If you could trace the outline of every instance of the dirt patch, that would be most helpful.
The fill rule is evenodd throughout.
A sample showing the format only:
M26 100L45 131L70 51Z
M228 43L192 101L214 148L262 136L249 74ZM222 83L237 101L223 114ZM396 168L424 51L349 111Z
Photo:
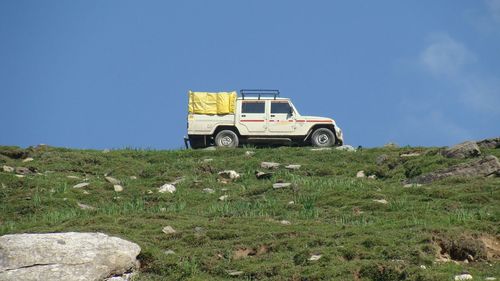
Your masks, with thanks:
M233 259L237 260L238 259L246 258L252 256L259 256L269 252L270 248L268 247L270 246L262 245L256 248L248 248L244 247L236 249L233 254Z
M460 262L469 262L489 260L490 261L496 261L500 260L500 243L499 239L488 235L484 235L479 237L467 236L464 235L457 238L442 237L436 238L434 240L438 250L436 261L441 262L447 262L451 261Z

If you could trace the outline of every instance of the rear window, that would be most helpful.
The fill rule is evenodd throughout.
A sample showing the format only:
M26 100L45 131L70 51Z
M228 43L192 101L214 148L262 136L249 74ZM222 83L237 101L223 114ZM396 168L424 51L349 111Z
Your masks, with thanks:
M265 113L265 102L243 102L242 105L242 113Z
M289 103L287 102L272 102L271 105L271 113L273 113L282 114L280 113L286 114L290 113L291 108Z

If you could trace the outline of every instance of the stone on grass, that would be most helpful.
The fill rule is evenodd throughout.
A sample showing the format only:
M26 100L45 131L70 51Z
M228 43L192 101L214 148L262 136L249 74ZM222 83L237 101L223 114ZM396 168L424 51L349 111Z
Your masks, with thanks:
M240 178L240 174L233 170L225 170L218 173L219 177L226 180L235 180L239 178Z
M118 276L137 268L139 264L136 258L141 250L137 244L115 237L100 233L80 233L71 232L67 233L19 234L4 235L0 237L0 257L2 257L0 265L0 280L6 281L23 280L68 280L81 281L85 280L100 281L113 276Z
M166 234L173 234L177 232L172 226L165 226L164 228L163 226L162 232Z
M421 155L422 154L414 152L412 153L405 153L400 155L400 157L404 158L417 157Z
M373 199L374 202L377 202L383 204L388 204L388 201L384 199Z
M257 171L255 171L255 175L257 179L270 179L272 177L273 173Z
M407 188L416 187L420 187L424 185L420 184L408 183L409 184L404 184L403 187Z
M69 178L67 179L80 179L78 176L70 175L65 177Z
M23 178L26 176L24 175L16 174L15 176L19 178Z
M358 171L356 175L357 178L364 178L366 177L365 172L361 170L362 171Z
M291 183L275 183L274 185L273 183L273 188L276 189L286 188L291 186Z
M467 273L464 274L456 275L454 278L455 281L469 280L473 280L473 279L472 275L471 275Z
M216 191L210 188L205 188L204 187L203 192L210 194L211 194L215 192Z
M314 254L307 260L312 261L316 261L318 260L323 256L319 254Z
M376 175L371 175L366 178L370 179L377 179Z
M239 276L245 273L243 271L229 270L228 270L226 271L229 276Z
M277 169L280 165L280 163L270 162L261 162L260 167L266 169Z
M167 250L165 250L164 253L166 255L172 255L176 253L172 250L170 249L169 249Z
M468 142L461 143L454 146L445 150L442 152L443 156L450 158L467 158L476 157L481 155L481 152L478 145L474 142L472 141L466 141Z
M312 148L309 150L314 151L321 151L328 150L332 150L332 148L330 147L322 147L320 148Z
M31 174L32 172L29 168L23 167L16 167L15 170L16 174L25 175Z
M301 165L295 164L291 164L284 167L287 169L292 170L299 170L301 167Z
M219 201L223 201L228 200L226 199L230 196L226 195L221 196L219 197Z
M121 185L117 184L113 186L115 192L121 192L123 191L123 187Z
M159 194L160 193L174 193L176 191L176 187L173 185L168 183L163 185L158 189Z
M291 225L291 222L287 220L282 220L279 222L283 225Z
M13 167L5 165L3 165L3 171L6 172L14 172L15 170Z
M82 183L80 183L73 186L73 188L79 189L77 188L83 188L89 186L90 183L86 182Z
M105 178L107 182L108 182L114 185L118 185L122 183L117 179L109 176L106 176Z
M87 210L95 210L96 208L92 206L84 204L77 202L77 204L80 209Z
M30 157L26 158L21 161L24 163L34 161L34 159Z
M137 176L130 176L129 178L132 180L136 180L137 178Z
M351 152L355 152L356 150L353 146L349 145L341 145L343 146L339 146L334 149L339 150Z
M246 151L245 154L245 156L249 157L254 155L256 153L253 151Z

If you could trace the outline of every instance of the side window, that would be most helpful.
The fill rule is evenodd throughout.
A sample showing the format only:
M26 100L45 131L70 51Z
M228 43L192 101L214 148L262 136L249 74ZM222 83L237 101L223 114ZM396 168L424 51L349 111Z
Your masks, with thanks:
M280 114L289 114L291 111L291 107L289 103L287 102L272 102L271 105L271 113Z
M263 102L244 101L243 103L242 101L242 113L265 113L265 102L261 101Z

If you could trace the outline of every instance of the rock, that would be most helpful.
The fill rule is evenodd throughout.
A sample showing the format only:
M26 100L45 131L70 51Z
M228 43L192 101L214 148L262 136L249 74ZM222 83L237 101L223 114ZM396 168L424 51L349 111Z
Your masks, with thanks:
M13 167L5 165L3 165L3 170L4 172L8 172L10 173L15 171L15 169Z
M408 183L409 184L404 184L403 187L407 188L416 187L420 187L424 185L420 184Z
M421 155L420 153L415 153L415 152L413 153L405 153L400 155L401 158L404 158L417 157Z
M65 177L69 178L67 179L81 179L77 176L70 175Z
M26 158L21 161L24 163L34 161L34 159L30 157Z
M85 183L80 183L73 186L73 188L78 188L76 189L80 188L83 188L89 186L90 183L84 182Z
M376 175L371 175L366 178L370 179L377 179Z
M87 210L94 210L97 208L88 205L77 202L77 204L80 209Z
M163 233L168 234L173 234L177 232L173 227L169 226L165 226L162 230Z
M384 199L375 199L372 201L377 202L383 204L388 204L388 201Z
M291 186L291 183L275 183L274 185L273 183L273 188L275 189L279 189L289 187Z
M255 171L255 175L257 179L270 179L272 177L273 173L257 171Z
M202 162L204 163L208 163L213 161L213 159L209 158L207 159L203 159Z
M226 199L230 196L226 195L221 196L219 197L219 201L223 201L228 200Z
M343 146L339 146L334 149L339 150L352 152L355 152L356 150L353 146L349 145L341 145Z
M109 176L105 176L105 180L113 185L119 185L122 183L119 180Z
M320 148L312 148L309 150L314 151L321 151L328 150L332 150L332 148L330 147L322 147Z
M16 174L25 175L31 174L32 172L31 170L25 167L16 167L15 170Z
M245 154L245 156L250 157L254 155L256 153L253 151L246 151Z
M147 189L146 194L153 194L153 191L152 190L148 190Z
M364 171L358 171L356 175L357 178L365 178L366 176Z
M442 152L443 156L450 158L468 158L480 156L481 152L478 146L475 142L469 141L467 142L461 143L454 146L450 148L446 149Z
M3 182L1 185L3 189L6 189L7 187Z
M84 190L82 193L86 195L89 195L90 193L88 191Z
M215 192L216 191L210 188L205 188L204 187L203 192L210 194L211 194Z
M468 274L459 274L461 275L456 275L454 278L455 281L467 280L471 280L473 279L472 275Z
M113 186L115 192L122 192L124 188L120 185L118 184L117 184Z
M2 257L0 265L0 280L6 281L23 280L28 281L33 280L68 280L81 281L85 280L100 281L111 276L123 274L138 267L138 262L136 258L141 249L137 244L115 237L111 237L101 233L80 233L70 232L68 233L24 234L5 235L0 237L0 257Z
M235 180L239 178L240 178L240 174L233 170L226 170L218 173L219 177L226 180Z
M176 253L172 250L170 249L169 249L167 250L165 250L164 253L166 255L172 255Z
M25 176L26 175L22 175L16 174L15 176L19 178L24 178Z
M136 180L138 178L135 176L130 176L131 181L132 180Z
M228 270L226 271L229 276L239 276L245 273L243 271L229 270Z
M406 180L405 184L411 183L418 184L426 184L430 183L434 181L453 176L470 177L482 176L484 177L492 175L500 175L500 163L498 159L493 155L489 155L479 160L473 162L467 163L463 163L455 165L443 170L429 173L415 177L415 178Z
M399 148L399 145L396 143L394 142L390 142L386 144L383 146L386 148Z
M13 159L18 159L23 158L26 156L26 152L25 150L18 147L9 147L3 146L5 147L0 147L0 155L3 155Z
M158 190L159 193L166 193L166 192L170 193L174 193L176 191L176 187L174 185L170 184L167 183L167 184L162 185Z
M496 280L498 280L494 277L486 277L485 280L491 281Z
M291 222L287 220L282 220L279 222L283 225L291 225Z
M204 148L201 150L211 151L215 151L216 149L216 147L214 146L211 146Z
M260 166L262 167L260 168L269 169L277 169L280 165L279 163L271 162L261 162Z
M496 137L498 138L493 138L487 139L477 142L477 144L480 148L491 149L500 148L500 137Z
M198 226L194 228L194 232L196 233L200 233L205 232L204 228L202 227L200 227Z
M383 154L378 156L377 156L376 160L376 164L378 165L382 165L383 164L388 160L389 160L389 156L385 154Z
M301 167L301 165L295 164L291 164L284 167L287 169L292 170L299 170Z
M120 276L114 276L106 279L103 281L131 281L132 279L133 273L126 273Z
M295 202L294 201L290 201L286 204L291 205L295 204Z
M314 254L307 260L312 261L316 261L318 260L323 256L319 254Z

